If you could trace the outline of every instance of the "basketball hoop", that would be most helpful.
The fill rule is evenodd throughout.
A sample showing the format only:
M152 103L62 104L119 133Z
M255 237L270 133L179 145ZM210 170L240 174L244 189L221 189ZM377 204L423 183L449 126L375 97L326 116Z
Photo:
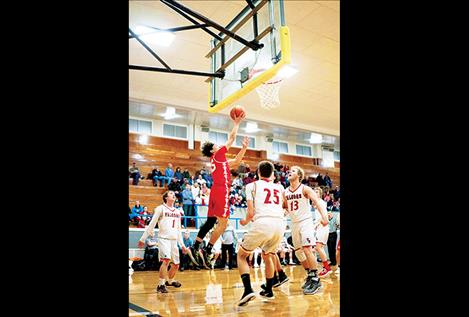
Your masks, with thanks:
M277 76L270 80L259 85L256 89L260 99L260 104L262 108L270 110L276 108L280 106L279 91L284 79ZM255 70L253 69L250 74L250 79L257 73L264 71L266 69L261 69Z

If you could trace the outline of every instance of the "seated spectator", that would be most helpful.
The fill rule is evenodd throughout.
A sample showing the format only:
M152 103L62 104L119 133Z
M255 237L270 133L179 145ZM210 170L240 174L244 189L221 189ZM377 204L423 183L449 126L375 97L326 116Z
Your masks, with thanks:
M168 163L168 167L165 170L165 171L164 179L167 183L169 187L169 185L174 176L174 171L171 163ZM163 187L164 185L164 180L163 182Z
M334 201L332 206L331 211L340 211L340 197L338 200Z
M157 238L154 234L150 234L145 241L145 247L144 256L145 264L145 268L151 270L157 270L159 269L158 248L158 243Z
M185 253L182 254L181 261L181 267L185 270L189 269L190 268L194 270L201 270L197 266L193 264L190 258L189 252L192 252L190 248L193 244L193 240L190 238L190 234L189 230L185 230L183 236L183 243L186 248L188 248L188 252L184 254Z
M141 206L139 201L138 200L135 202L135 206L132 208L131 213L129 216L129 220L134 224L138 224L139 217L143 212L143 206Z
M145 225L148 214L148 207L144 205L142 213L136 218L138 218L138 222L137 227L140 228L145 228Z
M173 178L169 184L168 186L168 190L173 191L174 191L175 195L177 199L177 201L180 201L182 199L181 190L181 186L176 178Z
M239 189L243 187L243 182L241 178L241 175L239 175L233 180L232 185L232 187L236 188L234 189Z
M327 172L326 173L324 177L324 185L330 187L328 188L332 188L332 181Z
M338 199L340 198L340 186L336 186L333 192L335 198Z
M324 182L323 178L319 172L317 178L316 176L316 181L320 187L323 186L324 186Z
M183 177L180 167L176 167L175 174L174 172L174 177L180 182L183 178Z
M140 177L140 172L138 167L136 167L136 163L134 161L129 169L129 175L133 180L133 185L138 185Z
M331 192L330 197L330 199L327 203L327 207L331 207L332 208L333 203L335 200L334 196Z
M199 175L197 181L196 181L200 186L201 188L203 184L205 185L207 183L205 179L203 179L202 175Z
M157 186L159 181L160 184L160 187L164 187L164 184L165 178L159 168L155 168L154 170L153 168L152 174L153 186Z
M185 170L184 168L183 174L182 172L183 178L190 180L188 179L191 179L191 176L187 168Z
M244 186L254 181L253 176L252 178L252 173L248 173L246 177L243 180L243 184Z
M241 162L236 171L241 177L244 177L244 175L246 172L246 166L244 162Z

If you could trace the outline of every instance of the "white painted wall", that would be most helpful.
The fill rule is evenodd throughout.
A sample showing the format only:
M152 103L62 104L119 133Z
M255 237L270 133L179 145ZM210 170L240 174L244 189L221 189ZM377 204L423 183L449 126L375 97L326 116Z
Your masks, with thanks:
M163 124L165 123L182 126L186 126L188 130L188 138L189 142L193 137L193 140L203 143L209 139L209 132L201 132L201 127L197 126L193 129L192 125L182 125L169 121L150 119L142 117L129 116L130 119L143 120L152 122L152 136L163 137ZM296 155L296 145L299 144L305 146L310 146L312 151L312 157L317 158L322 158L324 167L334 167L334 157L333 152L323 151L320 144L313 144L292 142L278 139L274 139L274 141L286 142L288 145L288 154L292 155ZM266 150L267 154L267 158L274 160L279 160L273 153L273 142L267 142L265 136L255 136L256 150ZM226 131L215 129L211 129L210 131L229 133L231 131ZM240 135L249 135L242 132L242 131L237 134ZM189 149L193 149L190 143L189 145Z

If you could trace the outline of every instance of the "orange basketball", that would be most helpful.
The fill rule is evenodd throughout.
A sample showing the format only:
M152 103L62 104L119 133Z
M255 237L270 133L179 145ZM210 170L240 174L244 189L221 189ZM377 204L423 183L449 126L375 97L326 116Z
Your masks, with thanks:
M233 107L230 112L230 117L234 120L236 116L237 117L244 115L245 115L245 108L242 106L238 105L234 107Z

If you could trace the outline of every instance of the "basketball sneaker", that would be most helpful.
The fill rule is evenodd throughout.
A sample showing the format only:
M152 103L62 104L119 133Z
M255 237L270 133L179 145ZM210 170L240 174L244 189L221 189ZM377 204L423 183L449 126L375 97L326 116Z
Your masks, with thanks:
M303 289L304 289L306 285L310 282L310 278L312 278L308 275L307 275L303 282L302 286L300 287Z
M289 281L289 279L287 275L283 272L282 272L283 274L280 273L278 278L276 282L276 284L274 281L273 287L276 288L280 286L288 281Z
M167 281L165 283L166 286L172 286L177 288L181 287L181 283L177 281L172 281L174 282L170 283Z
M274 288L275 286L275 285L279 283L279 280L277 274L275 274L273 278L273 282L272 284ZM265 284L261 284L261 288L264 290L266 290L266 284L264 283Z
M329 269L329 270L325 268L323 268L323 270L319 273L319 277L325 277L331 274L332 272L333 271Z
M307 295L313 295L317 293L321 288L322 286L320 282L319 278L315 277L311 277L309 281L305 284L303 291L304 294Z
M168 291L165 285L158 285L156 290L158 294L159 293L168 293Z
M261 297L269 300L274 299L275 297L272 291L268 292L266 290L262 290L259 294Z
M255 297L255 293L251 290L247 292L245 290L242 297L241 298L238 303L238 306L243 306L247 305L249 301L253 300Z

